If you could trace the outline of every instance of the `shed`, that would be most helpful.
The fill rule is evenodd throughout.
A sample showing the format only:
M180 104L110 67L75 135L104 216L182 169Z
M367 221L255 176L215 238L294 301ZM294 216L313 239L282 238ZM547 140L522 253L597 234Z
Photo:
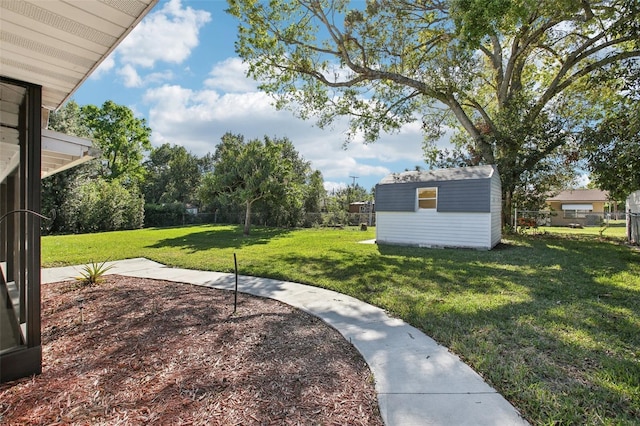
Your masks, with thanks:
M499 243L501 238L501 181L495 165L480 166L423 171L411 171L391 174L382 179L376 186L376 243L381 244L394 244L425 247L452 247L490 249Z

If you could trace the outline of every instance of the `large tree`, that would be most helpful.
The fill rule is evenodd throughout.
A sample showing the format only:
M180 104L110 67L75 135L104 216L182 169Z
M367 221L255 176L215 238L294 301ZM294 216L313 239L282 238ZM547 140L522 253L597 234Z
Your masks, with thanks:
M124 184L137 187L143 179L142 159L145 152L151 149L150 137L152 131L146 124L146 119L136 118L132 110L125 106L117 104L109 100L100 107L93 105L86 105L81 108L84 125L88 127L94 143L102 152L102 159L106 161L107 174L105 177L109 179L119 179Z
M381 131L396 131L405 123L421 120L424 128L427 161L436 159L435 142L447 127L455 127L460 133L452 141L468 153L474 164L497 164L502 177L505 220L509 218L514 192L527 183L525 177L548 171L550 166L576 161L575 135L587 124L601 120L610 98L619 90L617 79L640 55L640 3L636 0L524 0L425 0L421 1L377 0L350 3L346 0L314 0L257 2L253 0L228 0L230 13L239 19L239 37L236 48L240 56L249 63L249 75L262 83L261 88L276 97L278 107L290 106L303 118L318 117L319 126L328 125L341 115L350 118L350 137L361 131L368 142L376 141Z
M59 109L50 113L48 121L48 128L55 131L80 137L88 137L90 132L85 123L82 116L82 109L74 100L70 100Z
M48 176L42 180L42 194L41 199L42 211L52 219L47 224L45 231L53 233L64 232L69 232L67 219L61 207L65 202L70 193L76 188L79 180L86 179L86 175L89 171L97 169L95 164L91 162ZM89 137L89 130L85 125L82 118L81 108L75 101L71 100L61 108L50 113L48 121L48 128L55 131L80 137Z
M245 208L244 235L250 235L252 209L255 203L260 202L281 205L292 197L302 204L301 189L298 184L303 164L293 160L298 157L291 142L286 139L273 139L266 136L263 141L256 139L245 142L243 136L228 133L223 136L214 153L214 171L203 176L199 193L203 203L211 203L219 198L228 201L222 204L234 203Z
M77 136L90 138L101 151L105 166L100 160L94 160L43 179L42 201L43 211L54 219L48 226L48 232L83 232L93 230L127 229L137 227L141 224L144 211L138 186L142 180L141 160L143 152L150 147L149 137L151 133L144 120L135 118L129 108L108 101L100 108L92 105L80 106L75 101L69 101L59 110L50 114L49 121L49 129ZM101 215L101 220L96 220L94 213ZM91 213L97 207L101 211Z
M587 153L587 168L591 173L591 178L600 189L608 190L613 200L623 200L632 192L640 189L640 101L632 102L628 101L621 101L618 107L612 110L609 116L597 126L584 132L582 139L583 143L582 147Z
M200 158L189 152L182 146L165 143L159 147L152 149L147 160L143 164L146 170L146 178L143 187L146 202L157 204L178 202L184 204L197 202L197 189L200 184L201 175L208 157Z

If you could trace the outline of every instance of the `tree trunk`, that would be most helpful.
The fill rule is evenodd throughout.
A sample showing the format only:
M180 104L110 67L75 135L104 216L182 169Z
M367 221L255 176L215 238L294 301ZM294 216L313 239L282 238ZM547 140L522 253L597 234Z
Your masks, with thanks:
M512 226L513 220L512 214L513 210L512 200L514 189L510 186L503 189L503 197L502 220L502 228L508 228Z
M243 234L247 237L250 233L250 229L251 223L250 224L251 216L251 208L252 202L247 200L246 204L246 208L245 221Z

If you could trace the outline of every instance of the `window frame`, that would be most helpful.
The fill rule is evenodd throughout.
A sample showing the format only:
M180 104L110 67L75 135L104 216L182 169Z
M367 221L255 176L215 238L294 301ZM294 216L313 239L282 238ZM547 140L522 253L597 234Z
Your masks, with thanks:
M434 186L435 187L420 187L416 188L416 210L433 211L437 211L438 201L438 187ZM420 195L421 191L435 191L435 196L431 197L421 197ZM423 207L420 205L421 201L431 201L435 202L433 207Z
M593 212L593 210L576 209L574 210L563 210L563 218L568 219L582 219L586 218L587 215Z

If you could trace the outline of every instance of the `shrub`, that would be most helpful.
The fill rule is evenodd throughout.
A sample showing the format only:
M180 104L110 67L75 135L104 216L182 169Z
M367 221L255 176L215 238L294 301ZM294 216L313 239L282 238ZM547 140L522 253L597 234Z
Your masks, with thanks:
M145 208L144 227L156 227L180 225L184 224L186 209L182 203L170 203L166 204L146 204Z
M129 190L123 186L116 180L109 182L99 178L81 184L74 193L68 197L63 207L69 231L81 233L142 228L144 216L144 200L140 193L134 189Z

